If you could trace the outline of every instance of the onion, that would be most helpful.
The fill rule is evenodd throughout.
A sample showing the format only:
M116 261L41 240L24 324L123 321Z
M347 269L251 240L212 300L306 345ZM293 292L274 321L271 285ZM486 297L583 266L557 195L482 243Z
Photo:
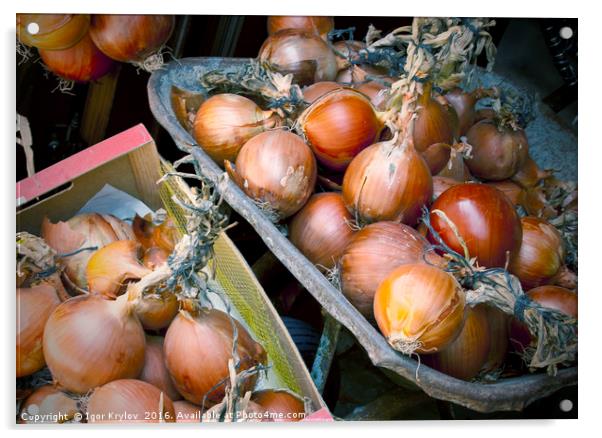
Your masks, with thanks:
M164 250L168 255L174 250L175 246L179 240L180 234L172 219L168 217L161 224L156 225L151 221L136 215L132 224L132 231L145 250L153 248L159 248Z
M184 400L180 400L173 403L176 416L176 423L200 423L202 416L202 412L200 407Z
M361 41L349 40L342 40L334 43L333 46L336 54L341 58L347 62L342 66L346 67L350 65L349 60L357 62L360 61L360 51L366 49L366 43Z
M230 176L249 197L262 204L267 206L273 215L273 219L283 219L297 212L308 200L314 189L317 172L315 159L309 148L300 137L290 132L282 130L275 130L262 133L254 137L246 143L240 151L234 167L230 161L225 161L225 166Z
M488 324L490 340L490 348L488 354L487 360L482 369L485 372L490 372L498 370L502 367L508 351L510 323L511 317L496 307L488 305L479 305L478 308L482 308L485 312Z
M142 264L147 268L151 270L155 270L156 269L167 261L170 254L162 248L156 247L152 247L145 251L142 260Z
M361 93L350 89L339 89L326 94L317 100L304 111L298 119L299 126L308 143L316 155L318 161L329 169L336 171L344 170L351 161L361 150L375 142L380 135L383 125L368 98Z
M487 185L474 183L464 183L450 188L437 198L431 207L430 221L434 230L451 249L465 256L476 257L478 265L490 268L505 266L508 256L512 258L519 251L522 235L520 219L509 199L500 191ZM459 236L466 246L467 255L453 228L456 228ZM436 211L442 212L453 225L440 215ZM430 240L435 242L434 236L429 236Z
M86 275L88 286L90 293L95 293L103 295L108 298L115 298L125 292L126 282L139 279L151 272L151 271L140 263L140 258L141 246L138 242L131 240L118 240L107 245L95 252L89 259L86 269Z
M467 141L472 147L472 157L465 160L472 174L482 179L498 181L510 178L522 167L528 156L529 147L526 135L522 129L515 129L504 126L499 126L495 121L484 120L471 127L467 134Z
M459 131L460 135L465 135L471 127L475 124L476 114L475 106L478 100L488 97L495 97L499 94L496 88L488 89L478 88L470 92L464 92L461 88L456 88L449 91L444 97L454 108L458 117L459 123Z
M565 288L549 285L545 285L529 290L526 294L529 298L538 303L545 308L556 310L564 314L577 319L578 315L578 298L577 294ZM516 351L521 352L528 346L537 341L531 334L526 324L515 317L511 321L510 340Z
M58 306L48 319L44 331L43 342L44 356L55 381L62 387L69 391L80 394L84 394L91 389L117 379L138 377L143 367L145 343L143 328L133 312L132 304L127 300L127 295L123 295L116 300L107 300L98 295L91 294L72 298Z
M59 256L81 250L81 252L67 256L63 256L62 261L65 267L65 272L68 278L79 288L87 288L86 269L89 260L93 254L93 250L82 250L86 248L101 248L108 244L117 240L131 240L135 238L131 228L128 224L112 216L94 213L88 213L75 216L66 222L51 223L46 216L43 221L41 234L50 247L56 251Z
M521 187L515 183L509 180L504 180L500 181L490 182L484 183L489 186L494 187L504 193L512 203L513 205L518 206L525 206L527 200L525 191Z
M42 346L42 339L46 322L53 311L61 303L55 289L51 284L42 283L28 288L17 288L16 293L17 312L16 325L16 376L21 377L30 375L46 366Z
M178 313L179 307L179 303L176 295L169 291L165 291L152 294L145 294L135 302L135 312L143 327L148 330L159 330L168 326Z
M532 188L538 185L540 181L550 177L553 175L553 171L549 170L541 170L530 156L527 156L524 161L523 165L518 170L511 179L525 188Z
M442 104L435 99L431 97L431 84L426 84L423 93L418 99L416 111L417 115L415 120L413 137L415 146L418 152L423 153L432 145L437 143L452 144L455 138L453 122L450 115L450 111ZM447 151L447 158L445 162L449 159L449 148Z
M433 182L433 200L437 199L444 192L451 187L461 184L461 182L451 178L439 176L435 176L432 178Z
M545 220L533 217L522 217L521 221L522 227L522 242L520 250L512 260L509 268L510 272L518 277L524 289L528 290L552 282L553 278L559 273L564 264L565 250L562 236L556 228Z
M233 327L231 318L220 310L203 308L196 311L181 310L169 327L164 341L164 352L167 368L178 391L186 400L200 405L206 397L207 406L218 403L224 398L225 384L229 376L228 361L232 356ZM237 372L239 372L267 362L266 354L262 346L253 340L247 331L241 324L234 320L238 331L237 350L240 362ZM257 376L253 374L242 385L242 394L254 387Z
M464 157L462 151L465 146L463 143L457 143L451 146L449 160L445 166L436 174L439 176L451 178L461 182L471 181L472 177L469 170L464 161Z
M315 265L323 269L329 269L333 268L353 235L351 225L352 217L347 210L340 194L336 193L320 193L312 196L306 204L292 219L289 225L289 237L292 243Z
M200 147L215 161L222 167L224 160L234 161L238 153L246 141L258 134L279 125L281 120L273 110L263 111L257 104L245 97L226 93L213 96L203 103L197 112L194 123L194 136Z
M90 36L98 48L107 56L118 61L138 64L153 63L149 58L160 50L170 38L175 25L175 17L171 15L122 15L112 14L108 15L96 14L91 17ZM151 70L155 67L151 65Z
M360 84L354 88L366 95L370 100L374 107L378 110L384 110L386 106L389 96L389 87L386 86L376 81L371 81Z
M173 404L169 397L159 389L149 383L133 379L123 379L110 382L99 388L91 395L87 405L87 418L90 423L144 423L175 422L175 413Z
M286 29L297 29L314 33L319 35L326 40L329 32L334 29L334 21L333 17L319 16L268 16L267 23L268 34L272 35L281 30Z
M144 366L140 375L139 379L152 385L164 392L172 401L174 401L182 398L174 386L165 364L163 348L164 342L164 338L159 336L150 336L146 335L146 340L145 357Z
M114 62L100 51L94 44L87 33L78 43L69 48L61 50L51 50L39 49L40 56L46 67L58 76L68 81L85 82L96 80L108 73L114 67Z
M350 302L368 319L373 319L373 307L374 295L380 283L386 278L388 274L400 265L422 262L426 260L430 263L440 266L444 266L444 260L433 252L426 252L428 245L427 240L415 230L407 225L391 222L382 221L367 226L355 233L340 259L341 290Z
M268 417L271 421L279 422L284 421L298 421L303 419L306 413L303 399L296 395L286 390L281 390L267 389L253 393L251 400L259 405L265 411L264 415Z
M324 81L318 82L303 88L303 97L305 101L311 104L320 97L327 93L336 89L342 88L342 86L336 82L328 81Z
M487 360L491 342L490 337L490 333L486 313L482 306L477 306L474 308L467 307L465 319L463 327L460 333L450 345L433 355L426 355L422 357L426 364L444 373L461 380L469 380L477 376Z
M37 424L62 423L72 420L79 411L77 401L73 399L63 392L51 385L45 385L36 389L25 401L22 406L19 414L18 423L27 424Z
M389 80L391 83L395 81L386 77L386 71L366 64L358 65L354 64L339 72L336 77L336 82L341 84L358 86L369 81L369 77L377 77L383 80ZM349 64L348 61L339 59L338 57L339 69L341 68L341 65Z
M82 39L88 30L90 21L90 16L86 14L17 14L17 36L21 43L41 49L54 50L62 50L73 46Z
M319 36L313 33L295 29L283 29L268 37L260 48L258 58L261 63L267 64L270 69L285 75L292 74L295 82L302 86L322 81L333 81L336 77L338 68L335 54L326 42Z
M453 342L462 329L465 305L465 295L460 285L452 275L428 264L407 264L399 267L389 274L379 286L374 298L374 315L379 328L391 346L404 354L419 353L434 353L440 351Z
M396 144L390 141L375 144L363 150L351 162L345 173L342 189L343 199L348 209L363 222L368 223L384 220L398 221L411 225L415 224L421 213L421 209L431 201L433 190L432 177L426 164L411 144Z

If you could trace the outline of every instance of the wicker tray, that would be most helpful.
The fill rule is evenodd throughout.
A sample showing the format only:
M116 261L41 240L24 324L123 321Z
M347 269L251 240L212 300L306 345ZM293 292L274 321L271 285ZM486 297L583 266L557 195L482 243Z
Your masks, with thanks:
M459 404L477 411L486 412L509 410L520 410L530 403L554 392L563 387L577 384L577 367L562 369L553 377L541 373L502 379L494 383L486 384L461 381L439 372L422 364L419 369L416 361L393 350L382 336L347 300L278 230L261 212L236 184L228 180L222 187L222 194L231 207L247 220L274 254L312 295L319 301L325 310L351 332L366 351L374 365L390 370L417 386L430 396ZM177 120L171 105L171 86L194 92L204 92L198 81L202 74L214 69L233 70L249 61L245 59L223 58L188 58L171 62L151 75L148 85L150 107L156 119L170 134L179 147L191 151L204 175L217 182L224 172L199 147L192 147L197 143ZM543 122L558 126L557 122L547 119ZM539 111L536 117L548 117Z

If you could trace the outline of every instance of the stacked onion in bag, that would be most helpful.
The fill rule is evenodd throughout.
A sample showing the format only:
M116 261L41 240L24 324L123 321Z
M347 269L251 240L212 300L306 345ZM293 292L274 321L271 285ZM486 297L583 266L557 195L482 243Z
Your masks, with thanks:
M92 15L82 14L17 14L17 37L20 44L36 48L45 67L59 77L65 87L74 82L86 82L98 80L115 68L116 62L130 63L147 71L153 71L163 65L162 52L173 31L176 17L169 15L106 15L96 14ZM27 56L28 50L21 47L21 53Z
M168 268L167 262L179 239L179 233L170 218L156 225L148 218L135 217L132 224L107 214L86 213L55 223L44 217L40 237L25 233L17 233L17 388L21 407L17 421L25 423L56 422L187 422L216 421L222 417L212 418L210 408L223 402L226 394L236 390L242 398L248 392L245 411L238 411L234 421L298 421L306 413L304 399L286 390L274 389L254 391L260 372L267 364L267 352L252 338L247 329L227 313L212 307L203 307L198 299L182 294L179 286L169 286L170 282L149 283L149 279ZM230 382L231 372L235 377L235 389ZM238 362L230 365L235 351Z
M415 50L408 53L403 73L390 77L392 67L376 60L379 46L397 40L397 50L411 39L431 44L427 31L446 25L437 19L415 19L413 25L375 42L341 41L333 44L323 37L331 21L308 17L298 20L269 17L269 34L251 71L267 71L252 78L265 86L248 87L249 70L215 78L215 71L200 80L211 94L196 111L178 117L203 149L275 224L287 224L290 241L329 278L336 278L342 292L367 320L376 323L393 348L405 354L420 354L429 366L466 381L478 376L497 377L512 360L509 351L523 357L531 369L546 368L551 372L576 360L576 265L567 266L568 260L576 260L575 246L566 244L576 236L562 226L564 217L576 219L576 189L538 168L530 156L527 136L508 104L477 110L477 102L486 97L502 103L499 89L462 90L459 80L478 54L470 51L484 46L476 43L466 49L464 62L439 57L442 45L431 47L434 65L417 64ZM543 340L556 346L549 358L538 349L538 321L560 327L561 335ZM483 32L468 38L481 39L492 22L476 18L473 24ZM456 19L454 32L473 32ZM501 289L502 302L494 301L490 290ZM220 92L222 82L229 82L228 92ZM496 49L486 44L488 56Z

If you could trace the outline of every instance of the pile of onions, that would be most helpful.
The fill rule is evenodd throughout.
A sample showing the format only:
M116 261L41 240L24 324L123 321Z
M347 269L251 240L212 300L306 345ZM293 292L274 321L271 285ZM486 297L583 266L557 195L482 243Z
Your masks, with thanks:
M303 96L304 100L310 104L316 101L317 99L331 91L342 88L342 86L336 82L330 81L321 81L308 86L303 88Z
M487 361L491 343L490 334L486 312L482 305L474 308L467 307L465 319L463 327L460 333L453 342L444 349L432 355L426 355L422 358L426 364L442 372L458 379L469 380L476 376L480 371Z
M42 339L46 322L56 307L61 303L54 287L49 284L42 283L28 288L17 288L16 293L17 312L16 323L16 376L21 377L30 375L43 368L46 364L42 348Z
M146 423L175 422L175 413L173 404L169 397L153 385L139 380L131 379L123 379L110 382L95 390L89 399L87 406L87 418L90 423Z
M399 267L389 274L378 288L374 298L374 316L381 332L393 348L405 354L420 353L434 353L442 350L454 341L462 329L464 319L465 297L463 289L452 275L428 264L407 264Z
M488 97L495 97L499 94L495 88L489 89L478 88L470 92L466 92L459 88L456 88L449 91L444 97L453 107L458 117L459 125L459 131L460 135L466 135L467 131L476 123L476 113L475 106L478 100Z
M431 174L424 160L416 151L411 143L398 144L390 141L375 144L361 151L351 162L345 173L342 187L343 199L348 209L365 224L385 220L401 222L411 225L416 223L424 206L429 204L433 193L433 186Z
M281 390L267 389L253 393L251 400L259 405L265 411L263 416L267 416L269 420L277 422L286 421L298 421L303 419L305 414L305 405L303 399L296 395L286 390Z
M466 136L469 144L473 147L471 157L465 161L472 174L483 179L496 181L508 179L515 175L524 164L528 156L529 147L526 135L522 129L514 129L490 120L484 120L471 127Z
M272 35L284 29L297 29L317 34L326 40L329 32L334 29L334 21L333 17L321 16L269 16L267 20L267 26L268 34Z
M306 204L292 219L289 225L289 237L292 243L315 265L324 269L331 269L336 263L349 242L353 234L351 226L352 217L347 210L340 194L331 192L313 195Z
M522 243L519 251L512 260L508 270L518 277L524 289L528 290L545 284L554 283L557 276L566 281L567 277L566 273L567 269L564 264L565 250L562 237L556 228L545 220L533 217L522 217L521 221L522 227ZM574 281L570 283L576 283L576 277L573 273Z
M121 15L113 14L105 15L97 14L92 16L90 28L90 36L98 48L107 56L118 61L142 64L163 47L170 37L175 25L175 17L171 15Z
M264 111L253 101L245 97L232 94L225 93L213 96L201 105L194 120L194 137L201 148L217 163L222 167L224 160L234 161L245 142L260 133L279 125L281 120L276 113L270 110Z
M578 297L576 293L562 287L549 285L545 285L530 290L525 294L532 300L538 303L545 308L553 309L576 319L578 316ZM511 323L510 340L514 348L520 352L536 341L531 334L526 324L520 321L516 318L513 318Z
M127 300L127 295L123 295L116 300L107 300L98 295L90 294L69 299L58 306L49 318L44 329L43 342L44 357L54 379L64 389L79 394L85 394L90 390L113 380L127 378L136 378L140 373L144 364L145 336L141 325L134 313L132 304Z
M293 74L294 82L300 85L307 85L321 81L334 81L338 71L336 55L325 41L318 35L314 33L296 29L283 29L268 37L260 49L258 57L259 61L268 65L270 69L283 74Z
M140 375L139 379L152 385L164 392L173 402L182 398L174 386L165 364L164 351L163 353L164 338L159 336L150 336L146 335L146 340L145 357L144 366Z
M186 400L199 405L206 399L206 407L221 402L225 393L225 382L229 376L228 361L232 357L233 337L232 320L227 314L216 309L201 308L197 310L181 310L169 327L165 337L164 350L166 365L177 390ZM265 364L267 359L266 354L262 346L253 340L245 328L235 320L238 335L237 342L237 352L241 362L236 372L243 371L259 364ZM256 373L242 383L242 394L251 389L256 381Z
M237 155L235 168L230 161L225 161L225 166L229 175L249 197L262 204L267 204L278 219L284 219L299 211L313 193L317 175L317 168L315 159L310 149L300 137L290 132L282 130L275 130L262 133L248 140Z
M202 412L200 407L189 402L183 400L173 401L173 404L177 423L197 423L201 422Z
M369 99L363 94L357 91L349 89L338 89L324 95L315 101L303 112L297 120L304 136L321 164L331 170L342 171L361 150L375 142L378 138L384 126Z
M500 191L484 184L472 183L464 183L450 188L440 195L431 206L430 222L434 230L449 247L462 255L476 258L479 265L490 268L497 267L504 267L509 259L516 255L520 248L522 236L522 232L520 219L513 205L507 197ZM435 237L428 235L432 242L436 243Z
M62 263L65 267L65 272L70 281L78 287L83 289L87 287L86 268L89 260L93 254L93 250L83 250L87 248L94 248L99 249L116 240L134 240L135 237L129 224L110 215L94 213L88 213L75 216L65 222L52 223L45 217L42 224L41 232L42 236L49 246L55 250L59 256L82 250L76 254L62 257Z
M35 390L25 401L22 406L17 423L26 424L62 423L73 419L79 412L77 401L58 389L51 385L45 385Z
M341 290L350 302L368 319L373 319L373 307L374 295L380 283L386 278L388 274L400 265L427 261L438 266L444 266L444 260L433 252L426 252L428 245L427 240L415 230L407 225L391 222L382 221L367 226L355 233L340 259Z
M453 144L454 139L458 136L456 125L457 121L452 119L456 117L453 108L448 108L437 100L431 97L431 85L427 84L424 88L423 94L418 98L416 111L417 115L415 120L413 137L416 150L421 153L425 153L432 145L441 144ZM443 163L438 169L434 166L429 166L435 175L442 170L450 155L450 149L437 145L435 151L431 151L431 155L436 157L436 163Z
M68 81L85 82L96 80L108 73L113 67L115 63L97 48L87 33L82 39L73 46L66 49L58 50L53 50L39 49L39 53L42 60L47 67L58 76Z
M89 259L86 269L86 275L88 286L90 293L96 293L113 299L125 292L125 286L128 281L137 280L151 272L151 271L140 263L141 246L138 242L131 240L118 240L107 245L95 252Z
M26 45L47 50L61 50L69 48L73 46L82 39L88 30L90 21L90 16L86 14L17 14L17 36L20 42Z

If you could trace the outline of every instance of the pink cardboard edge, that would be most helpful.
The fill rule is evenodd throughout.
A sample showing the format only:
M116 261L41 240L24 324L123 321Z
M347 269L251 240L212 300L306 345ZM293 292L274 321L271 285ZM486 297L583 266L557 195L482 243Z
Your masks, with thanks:
M22 180L16 184L17 207L54 189L102 165L134 150L153 140L151 136L143 124L139 124L116 135L89 147L49 167L38 172L34 175Z
M333 422L334 420L328 409L324 407L308 416L303 419L302 421L316 422L320 421L321 422Z

